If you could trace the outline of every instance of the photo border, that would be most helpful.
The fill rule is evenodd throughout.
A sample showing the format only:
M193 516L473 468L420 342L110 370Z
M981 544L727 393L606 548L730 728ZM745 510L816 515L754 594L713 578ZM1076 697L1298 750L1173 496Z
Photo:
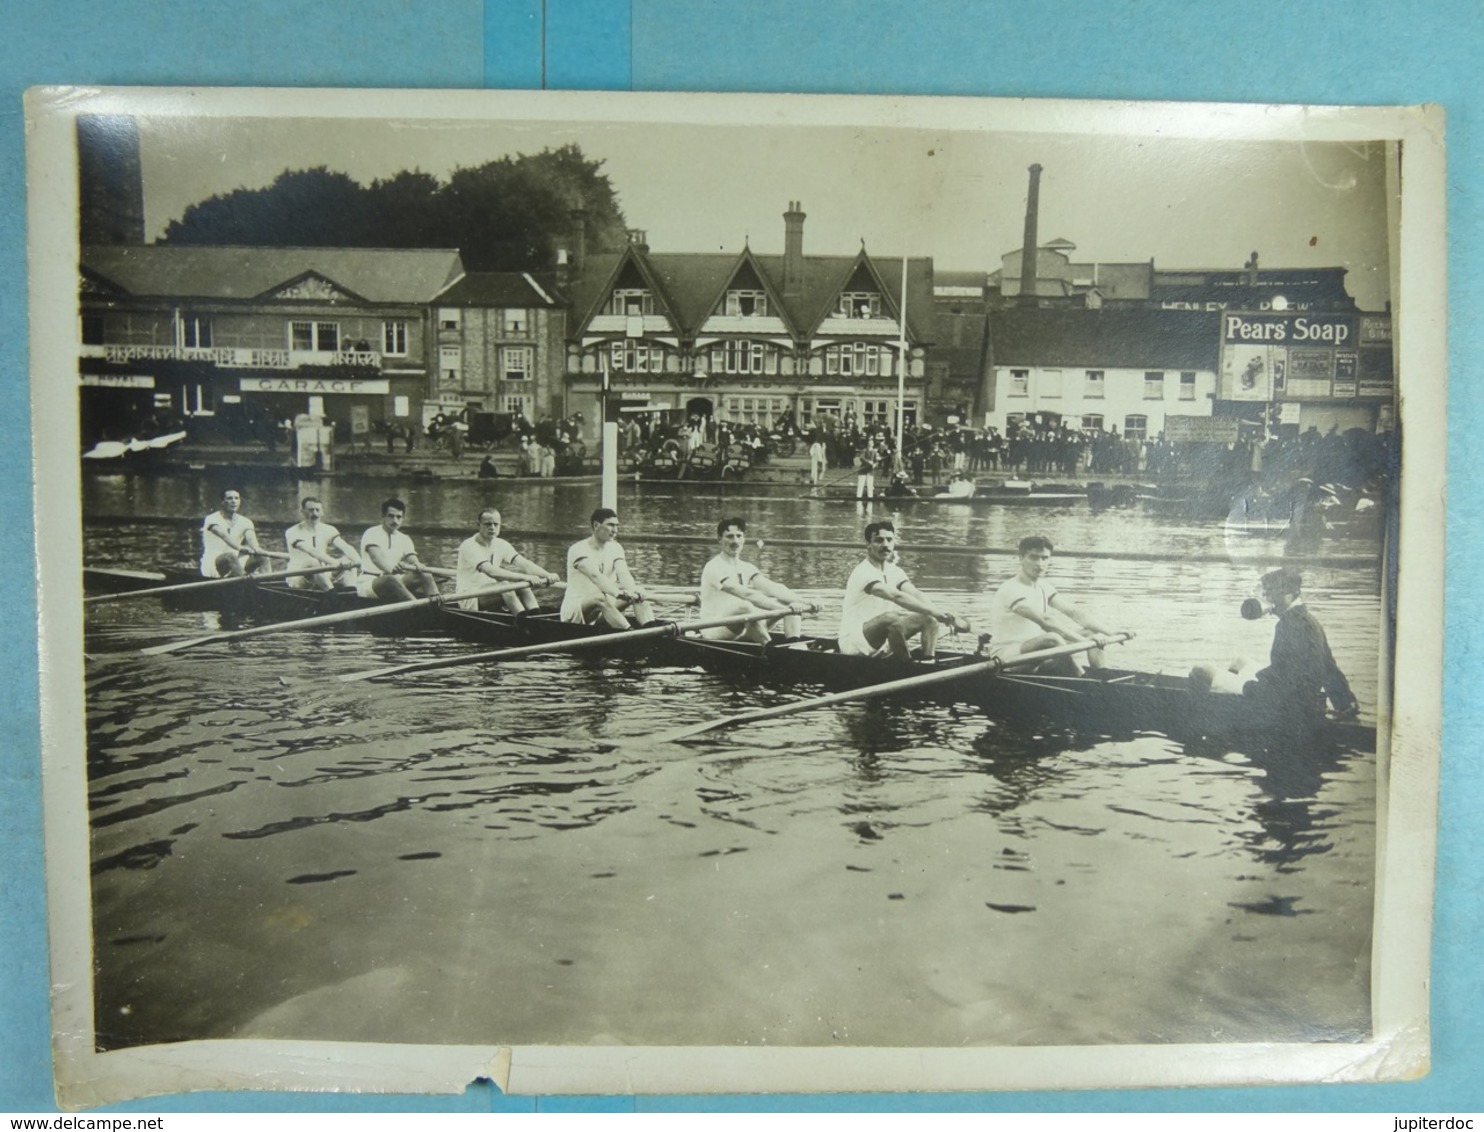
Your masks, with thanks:
M1368 1043L932 1050L682 1050L641 1047L373 1047L358 1043L202 1042L100 1054L91 1051L91 915L76 903L76 866L87 876L87 819L80 692L82 676L81 531L65 509L80 497L81 471L66 444L37 445L34 463L38 553L44 784L57 1052L64 1104L97 1105L147 1093L202 1088L351 1088L374 1092L459 1092L478 1076L520 1094L1089 1088L1398 1079L1418 1074L1428 1058L1426 986L1441 728L1442 601L1434 566L1443 559L1442 447L1415 440L1444 432L1446 383L1407 375L1446 373L1442 113L1436 108L1351 108L794 95L607 95L499 92L131 90L49 88L32 92L30 136L33 437L75 435L76 295L76 172L71 126L77 113L197 114L215 106L223 116L244 116L247 96L275 115L322 96L342 101L345 117L481 117L481 106L500 104L502 115L544 120L580 112L584 121L677 120L677 105L707 121L755 124L759 99L781 104L791 124L853 124L867 107L891 124L935 125L917 113L960 115L1012 109L1025 132L1088 133L1088 117L1110 132L1248 140L1399 140L1406 188L1392 232L1399 418L1412 443L1404 445L1395 630L1398 665L1389 756L1378 751L1377 922L1373 950L1376 1037ZM317 106L296 116L336 117ZM1089 1072L1089 1052L1105 1063Z

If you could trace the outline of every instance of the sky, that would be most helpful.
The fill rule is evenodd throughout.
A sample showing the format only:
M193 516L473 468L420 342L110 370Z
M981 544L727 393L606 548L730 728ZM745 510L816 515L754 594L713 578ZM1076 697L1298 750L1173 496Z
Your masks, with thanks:
M262 187L284 170L324 165L365 183L412 168L443 178L458 167L574 142L610 176L630 227L644 229L655 252L739 251L746 240L757 253L781 253L787 203L803 202L805 254L853 254L862 244L876 257L932 256L939 270L994 270L1022 241L1030 164L1041 164L1039 243L1062 237L1075 243L1077 262L1154 262L1158 268L1241 268L1254 250L1268 268L1346 267L1348 287L1363 309L1380 310L1389 298L1384 147L1378 143L1208 140L1141 135L1002 132L991 129L857 124L699 124L680 122L450 120L282 117L140 118L147 238L155 238L192 203L240 187Z

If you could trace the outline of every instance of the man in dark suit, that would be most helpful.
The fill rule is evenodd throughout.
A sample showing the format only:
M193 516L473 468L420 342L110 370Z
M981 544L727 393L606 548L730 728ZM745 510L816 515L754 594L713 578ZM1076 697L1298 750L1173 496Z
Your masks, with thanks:
M1302 575L1295 569L1284 567L1267 572L1260 581L1265 605L1278 617L1269 664L1244 685L1244 694L1271 706L1323 712L1326 699L1340 717L1357 715L1358 704L1347 680L1334 659L1323 628L1301 597Z

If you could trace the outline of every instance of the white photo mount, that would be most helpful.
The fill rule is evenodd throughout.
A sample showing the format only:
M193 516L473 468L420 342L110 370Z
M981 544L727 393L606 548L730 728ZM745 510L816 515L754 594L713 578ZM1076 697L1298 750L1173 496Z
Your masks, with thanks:
M64 1107L90 1107L158 1093L231 1089L457 1092L481 1077L514 1094L936 1091L1355 1082L1410 1079L1426 1074L1429 1054L1427 1000L1442 689L1443 445L1446 426L1444 159L1442 111L1437 107L1365 108L1009 101L937 98L370 91L39 89L27 101L32 378L40 616L45 814L57 1088ZM77 118L120 114L178 129L182 168L211 150L215 131L309 119L331 123L351 138L360 130L466 134L492 122L512 128L531 150L581 127L623 129L744 130L751 136L882 137L914 131L945 138L991 133L1066 147L1090 137L1135 148L1182 142L1204 145L1377 146L1385 155L1384 287L1392 302L1398 419L1405 436L1397 539L1380 571L1394 588L1379 634L1376 862L1370 974L1371 1037L1364 1041L985 1046L972 1048L852 1046L545 1045L492 1031L487 1044L205 1038L99 1052L96 1033L87 764L81 479L77 450L79 385ZM881 174L896 192L933 184L940 170L925 167ZM921 222L960 206L945 187ZM1023 178L1020 166L976 175ZM779 203L799 196L781 178ZM287 147L279 168L298 156Z

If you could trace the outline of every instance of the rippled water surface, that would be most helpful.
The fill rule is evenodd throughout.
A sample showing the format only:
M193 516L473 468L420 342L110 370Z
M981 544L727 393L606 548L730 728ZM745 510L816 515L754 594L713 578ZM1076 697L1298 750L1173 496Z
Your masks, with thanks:
M1125 741L996 723L967 708L891 700L839 706L671 745L645 738L673 727L807 694L745 685L695 671L563 657L447 669L394 681L342 683L337 675L467 648L435 637L392 640L360 632L275 634L156 657L139 648L217 626L215 614L165 613L149 599L89 608L87 690L99 1044L108 1047L199 1038L256 1037L450 1043L927 1045L1359 1039L1368 1034L1376 790L1374 753L1340 749L1239 753L1187 748L1154 733ZM1265 655L1273 627L1234 616L1262 561L1282 554L1281 545L1127 512L1096 516L1081 508L1031 514L1014 509L900 514L905 566L952 609L983 622L990 592L1014 567L1001 551L1029 529L1046 529L1063 549L1054 576L1080 602L1140 636L1109 654L1118 666L1181 670L1195 661ZM748 554L824 606L813 627L830 633L863 518L853 504L740 496L723 501L631 484L621 499L630 563L648 586L692 586L712 542L648 541L650 535L705 535L721 514L743 513L766 545ZM593 484L405 485L409 528L426 558L446 563L480 504L495 500L530 556L558 568L596 499ZM151 567L193 555L188 525L112 519L204 514L217 493L185 479L92 479L87 497L89 563ZM1336 557L1306 571L1308 595L1369 714L1376 704L1377 570ZM357 537L386 489L324 484L329 519ZM288 485L248 487L245 508L266 532L287 525L298 497ZM1368 545L1332 545L1330 556L1375 553Z

